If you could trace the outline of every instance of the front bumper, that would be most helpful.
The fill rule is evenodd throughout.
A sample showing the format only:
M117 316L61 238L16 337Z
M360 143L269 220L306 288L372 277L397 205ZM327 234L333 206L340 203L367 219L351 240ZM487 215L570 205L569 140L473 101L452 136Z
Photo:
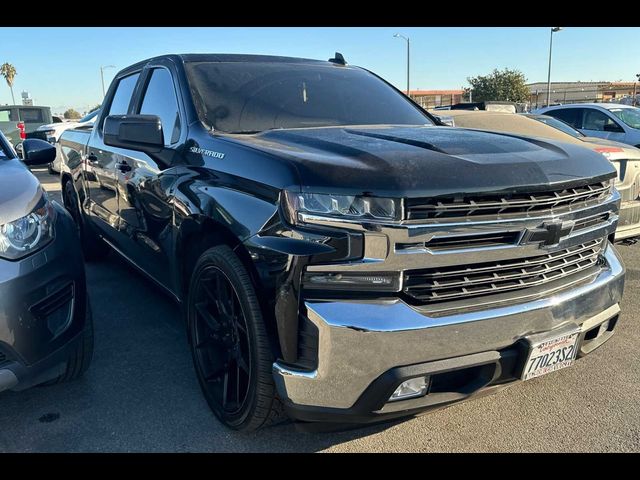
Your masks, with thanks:
M478 311L464 312L434 317L398 299L386 301L305 300L307 318L318 329L318 356L317 369L310 371L295 370L282 363L274 362L273 371L277 388L290 416L298 420L360 422L377 420L383 417L400 416L462 400L494 386L517 380L519 364L523 359L522 340L525 336L560 329L572 323L583 327L580 354L585 355L610 338L616 321L610 321L608 330L596 328L607 320L617 319L624 283L624 267L613 247L608 246L604 254L606 263L594 279L587 283L529 302ZM403 379L422 374L445 374L455 372L451 389L444 380L439 391L432 391L422 398L387 403L388 398Z
M55 239L41 250L18 261L0 260L0 391L7 389L21 390L55 377L63 372L68 358L81 336L85 322L87 300L84 266L76 229L70 216L60 205L56 203L57 216L55 230Z

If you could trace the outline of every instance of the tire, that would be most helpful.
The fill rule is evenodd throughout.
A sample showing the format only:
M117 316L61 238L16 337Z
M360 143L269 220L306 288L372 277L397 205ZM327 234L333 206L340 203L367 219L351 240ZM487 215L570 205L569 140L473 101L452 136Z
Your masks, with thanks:
M235 253L227 245L219 245L205 251L198 259L191 275L186 310L189 341L198 380L208 405L220 421L229 428L242 431L253 431L266 426L275 424L286 419L281 402L277 395L272 374L273 356L257 297L248 273Z
M72 183L69 179L64 185L63 192L65 208L69 211L77 227L80 238L82 251L85 260L90 261L103 259L109 252L109 247L92 229L90 225L85 221L84 216L80 209L76 192Z
M85 325L80 342L68 360L65 372L62 375L41 385L45 386L53 385L78 379L86 372L90 365L92 360L94 347L94 333L91 306L87 295Z

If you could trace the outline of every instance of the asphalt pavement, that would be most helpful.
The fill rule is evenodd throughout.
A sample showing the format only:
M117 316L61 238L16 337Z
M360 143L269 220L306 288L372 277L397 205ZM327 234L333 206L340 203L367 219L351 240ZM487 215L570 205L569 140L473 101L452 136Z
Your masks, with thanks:
M221 425L209 410L199 390L188 347L185 329L175 304L112 253L104 262L87 264L88 285L94 316L96 341L94 361L85 377L73 383L0 394L0 451L11 452L316 452L501 452L640 451L640 366L638 362L639 327L640 244L618 247L627 267L627 282L620 321L613 339L572 367L508 388L498 393L415 418L385 425L331 433L304 433L287 424L251 434L234 433ZM55 199L60 194L56 178L40 170L36 173Z

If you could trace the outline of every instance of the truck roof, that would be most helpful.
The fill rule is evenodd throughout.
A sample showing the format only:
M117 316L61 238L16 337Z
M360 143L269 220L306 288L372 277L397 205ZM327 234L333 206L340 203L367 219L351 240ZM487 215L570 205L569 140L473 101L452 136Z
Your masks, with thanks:
M246 62L281 63L299 63L328 64L333 65L331 62L322 60L270 55L244 54L199 53L191 53L189 54L167 54L149 58L138 62L123 69L120 73L135 69L153 60L168 59L184 63L189 62Z

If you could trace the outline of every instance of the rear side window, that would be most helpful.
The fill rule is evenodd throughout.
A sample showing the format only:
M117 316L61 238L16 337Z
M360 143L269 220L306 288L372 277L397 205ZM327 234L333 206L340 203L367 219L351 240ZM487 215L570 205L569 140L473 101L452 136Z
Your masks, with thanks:
M120 79L118 84L108 113L110 115L124 115L128 113L128 109L133 93L136 84L140 74L138 73Z
M161 119L164 136L165 145L169 145L178 141L180 136L180 120L177 100L174 85L170 72L163 68L156 68L152 72L139 113L142 114L157 115Z
M0 121L18 121L17 113L17 109L2 109L4 110L0 110Z
M43 110L39 109L31 108L20 108L20 114L21 120L27 123L44 123L45 119Z
M569 108L565 109L552 110L544 113L546 114L559 119L567 123L577 129L582 129L582 116L583 108Z

